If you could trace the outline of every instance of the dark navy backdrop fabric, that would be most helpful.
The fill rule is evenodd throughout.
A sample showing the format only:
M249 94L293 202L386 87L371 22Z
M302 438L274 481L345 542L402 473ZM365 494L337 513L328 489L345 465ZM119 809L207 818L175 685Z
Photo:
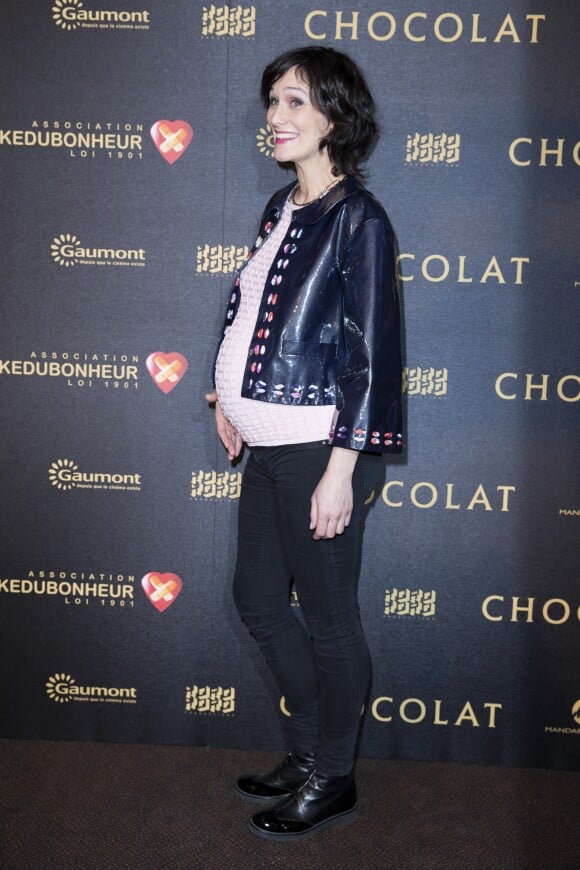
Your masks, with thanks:
M360 744L363 755L577 769L580 741L578 550L578 314L577 211L580 156L576 93L580 15L562 0L532 8L526 2L389 4L290 3L202 4L184 0L151 3L61 0L7 1L0 10L4 96L0 119L0 162L4 176L1 239L0 349L1 463L0 649L3 661L0 732L3 736L133 741L273 749L284 746L278 696L265 664L230 602L237 501L244 463L231 467L214 434L212 413L203 400L232 277L254 239L263 203L290 178L272 159L269 134L257 92L262 66L283 50L304 44L334 47L349 52L364 70L378 103L382 137L370 161L368 183L386 207L398 237L404 313L407 451L385 463L385 480L369 514L360 585L361 610L375 667Z

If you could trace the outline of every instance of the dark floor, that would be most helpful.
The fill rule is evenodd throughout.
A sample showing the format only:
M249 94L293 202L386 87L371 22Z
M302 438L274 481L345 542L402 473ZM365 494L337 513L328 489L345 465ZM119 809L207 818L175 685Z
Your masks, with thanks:
M285 870L331 870L379 868L446 868L576 870L580 867L580 777L574 773L362 759L358 767L360 817L349 827L329 830L297 843L273 843L253 837L246 829L247 820L255 808L236 797L231 786L240 773L268 769L280 756L257 752L93 743L0 740L0 865L3 870L48 870L58 868L89 870L169 870L279 867Z

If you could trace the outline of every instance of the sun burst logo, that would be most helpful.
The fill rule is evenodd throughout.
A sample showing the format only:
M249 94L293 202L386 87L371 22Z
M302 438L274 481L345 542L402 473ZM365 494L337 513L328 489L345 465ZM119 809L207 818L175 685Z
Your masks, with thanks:
M59 687L64 685L67 689L74 685L75 681L70 674L55 674L49 678L46 684L46 691L49 698L58 703L68 703L71 699L67 692L64 695Z
M72 460L66 459L59 459L52 463L49 469L49 479L52 485L63 491L69 490L76 486L75 482L71 480L71 475L78 470L78 466Z
M51 255L55 262L62 266L69 267L74 265L77 261L75 254L75 247L80 245L80 241L74 234L61 234L55 238L51 246Z
M73 10L80 10L83 6L82 0L55 0L55 4L52 8L53 18L56 24L63 29L70 31L75 29L79 26L74 15L66 14Z
M274 153L274 142L273 131L270 125L268 123L267 126L260 129L256 137L256 143L261 153L262 153L269 157L273 157Z

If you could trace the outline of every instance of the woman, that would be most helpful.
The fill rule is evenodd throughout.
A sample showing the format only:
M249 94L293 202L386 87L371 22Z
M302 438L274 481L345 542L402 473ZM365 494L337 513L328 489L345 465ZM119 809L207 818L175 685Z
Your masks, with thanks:
M381 452L401 452L401 369L398 302L393 233L382 206L359 182L361 166L377 135L373 101L361 72L349 57L330 48L308 47L284 53L264 70L261 91L279 163L294 168L298 179L275 194L265 209L257 241L234 286L215 366L216 390L205 397L216 402L216 428L231 461L239 455L244 441L250 448L239 506L238 550L233 593L239 613L260 646L289 708L292 750L271 773L241 777L236 788L241 797L271 805L253 816L249 830L269 839L297 839L329 826L348 823L356 818L356 792L353 769L361 712L370 681L370 660L359 618L357 586L364 520L364 500L381 478ZM288 598L293 580L307 631L296 618Z

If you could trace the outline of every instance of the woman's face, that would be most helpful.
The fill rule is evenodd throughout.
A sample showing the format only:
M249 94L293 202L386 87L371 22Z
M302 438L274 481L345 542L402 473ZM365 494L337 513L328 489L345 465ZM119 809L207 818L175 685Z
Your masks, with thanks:
M331 124L324 114L312 104L308 83L297 75L296 67L292 67L274 83L271 89L267 120L273 131L275 147L274 156L278 162L293 162L297 165L305 166L310 163L328 160L325 149L321 154L318 145L331 128Z

